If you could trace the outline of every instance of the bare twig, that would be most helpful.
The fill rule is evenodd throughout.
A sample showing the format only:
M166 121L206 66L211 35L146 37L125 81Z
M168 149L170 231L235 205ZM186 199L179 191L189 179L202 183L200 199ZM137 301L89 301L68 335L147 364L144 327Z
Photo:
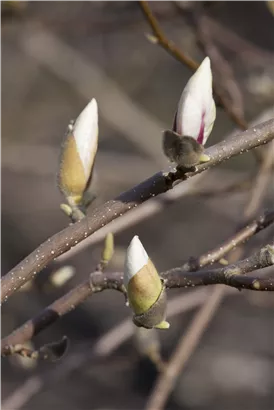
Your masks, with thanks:
M40 392L45 384L53 383L57 378L59 382L62 377L67 377L72 372L80 368L86 363L91 361L96 357L105 357L110 356L114 352L133 335L135 326L130 318L124 320L119 324L109 330L100 337L93 346L88 345L88 348L81 348L60 364L56 375L56 368L50 370L46 376L33 376L28 379L17 389L8 396L2 403L2 409L8 410L12 409L17 410L29 401L32 397ZM169 318L195 308L206 301L210 289L201 288L190 292L186 294L177 296L168 301L168 309L167 314ZM227 288L227 292L236 294L231 288Z
M239 262L235 265L208 271L200 271L192 273L187 273L198 269L198 268L217 261L233 248L256 233L265 228L274 222L274 212L270 212L259 218L227 241L221 246L209 252L197 259L192 259L179 268L173 269L162 274L168 288L177 287L187 287L223 283L233 287L257 290L259 285L261 286L260 290L270 290L274 289L274 284L271 280L263 279L262 282L258 282L253 278L248 278L242 274L253 270L254 266L254 258L250 258L245 262ZM124 292L122 273L108 273L94 272L89 279L83 282L75 288L49 306L35 317L13 332L13 333L2 340L2 353L6 346L11 346L19 343L22 344L53 323L63 315L69 312L92 294L107 289L115 289ZM271 262L267 257L269 250L267 249L261 257L257 256L256 262L257 269Z
M161 274L165 281L168 288L184 287L206 285L223 284L241 289L260 290L274 290L274 283L273 279L258 279L246 276L247 273L270 266L274 265L274 244L270 244L261 249L260 251L251 256L232 265L207 271L197 271L190 274L186 273L180 268L175 268Z
M185 65L195 71L198 67L200 65L190 57L184 54L173 42L168 40L165 35L160 26L157 20L153 14L148 4L148 2L144 1L139 1L140 6L143 13L145 17L150 25L154 35L156 38L158 43L168 52L180 62L183 62Z
M29 348L20 344L15 345L6 347L6 355L10 355L17 354L23 357L27 357L30 359L36 359L34 360L41 359L46 360L55 361L61 358L66 353L68 346L68 339L65 335L61 340L43 345L39 349L35 350ZM3 352L2 356L5 356L5 352Z
M225 194L231 192L235 192L239 189L243 190L249 188L252 183L252 178L245 179L219 189L205 189L201 187L201 179L205 184L212 180L205 174L200 174L193 179L187 180L184 184L180 184L165 193L142 204L138 208L132 209L130 213L123 215L123 217L115 220L109 225L102 228L90 237L83 241L76 247L75 247L58 257L58 261L62 262L65 261L86 248L94 245L102 241L107 233L111 231L115 233L119 232L124 229L127 229L131 226L135 225L139 222L152 216L161 211L176 201L183 196L194 195L207 196ZM270 119L274 116L274 109L270 109L265 111L254 120L251 122L250 127ZM219 169L217 170L212 170L210 176L215 173L219 178L222 181L227 179L227 171ZM261 150L268 150L268 146L263 146L256 150L261 155ZM225 138L229 138L233 135L237 135L235 130L231 135L231 133ZM128 165L134 160L130 157ZM107 158L105 162L109 163L110 158ZM209 186L212 186L211 181ZM215 182L213 184L215 187Z
M218 196L245 190L249 188L252 183L252 179L246 178L218 189L204 188L201 183L202 181L212 187L211 178L213 173L213 181L217 175L217 173L221 181L227 178L228 173L223 170L213 171L212 169L210 176L205 173L198 175L193 179L188 180L183 184L176 185L173 189L142 204L138 207L131 210L131 212L125 215L102 228L77 246L58 257L58 262L63 262L85 249L94 245L102 241L106 234L111 231L115 234L136 224L162 211L176 201L183 197L194 195L204 197Z
M162 30L157 20L153 14L147 1L139 1L140 6L142 11L152 30L156 38L159 45L163 47L166 51L179 61L189 67L190 69L195 70L198 68L199 64L183 53L179 48L175 46L173 42L169 41ZM246 130L248 126L242 115L239 115L227 101L220 89L214 84L213 88L215 93L218 98L218 101L229 116L242 130Z
M112 354L134 334L134 326L131 319L128 318L104 333L96 342L93 346L84 344L84 350L81 346L78 351L71 355L56 368L50 370L46 376L33 376L26 380L26 382L12 393L2 404L2 409L9 410L9 409L18 410L35 395L39 393L46 384L46 386L66 377L70 374L96 358L106 357ZM210 289L204 288L199 288L184 294L176 296L168 300L167 319L186 312L204 304L208 299L208 297L211 293ZM229 295L237 295L236 289L225 287L225 293ZM259 272L265 274L264 270Z
M270 211L265 213L242 229L226 241L212 251L207 253L203 255L198 258L192 258L182 267L186 271L194 271L202 267L220 260L223 257L230 251L240 244L244 243L248 239L254 235L274 222L274 211Z
M270 120L225 141L223 141L207 149L205 153L210 157L210 161L197 166L194 172L190 172L183 174L179 171L167 174L160 172L114 199L107 202L99 208L95 209L92 216L88 217L56 234L47 240L1 279L1 301L4 301L37 273L41 271L48 263L74 246L99 229L115 219L149 199L171 189L173 182L192 177L228 159L241 153L246 152L254 148L270 141L274 138L274 120Z

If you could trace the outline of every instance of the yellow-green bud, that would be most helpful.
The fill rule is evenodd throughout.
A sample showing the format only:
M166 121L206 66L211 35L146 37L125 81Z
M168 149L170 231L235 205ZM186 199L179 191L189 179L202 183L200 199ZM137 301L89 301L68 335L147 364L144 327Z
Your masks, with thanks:
M103 263L107 263L112 259L114 252L114 238L112 233L110 231L105 238L104 248L102 254L102 259Z
M134 313L133 321L138 326L149 328L168 328L169 324L165 322L166 308L166 295L163 283L154 265L148 256L142 244L137 236L134 236L127 250L125 263L124 278L124 284L127 290L129 304Z
M61 191L67 198L71 198L74 204L82 204L83 195L87 188L90 182L92 174L98 143L98 111L96 99L92 99L76 120L74 124L69 126L62 148L58 178L58 184Z

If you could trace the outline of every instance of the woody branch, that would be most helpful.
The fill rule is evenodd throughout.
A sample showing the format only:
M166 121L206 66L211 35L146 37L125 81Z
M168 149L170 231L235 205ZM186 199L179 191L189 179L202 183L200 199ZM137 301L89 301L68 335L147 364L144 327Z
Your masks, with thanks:
M179 170L169 173L159 172L131 189L123 193L116 198L107 202L100 207L95 209L92 215L87 217L57 233L42 244L1 279L1 302L5 301L17 290L45 267L55 258L64 253L80 242L84 240L102 227L119 217L151 198L167 191L172 188L174 182L181 182L196 175L233 157L267 143L274 139L274 120L270 120L210 147L204 153L210 157L209 161L203 164L198 165L193 172L189 172L183 173Z
M161 275L164 279L167 288L182 287L188 287L221 283L234 287L256 290L274 290L274 279L253 278L245 276L246 273L273 264L274 254L274 249L273 245L267 246L251 257L234 265L227 266L223 268L215 269L204 271L198 270L207 265L218 261L236 246L251 238L254 235L274 223L274 211L266 212L265 213L214 249L196 258L191 258L179 268L169 270ZM123 292L123 273L95 272L92 273L88 279L84 281L76 287L53 303L2 340L2 355L12 354L12 346L26 342L56 321L65 314L71 311L71 306L77 307L81 303L88 297L95 293L108 289L114 289Z

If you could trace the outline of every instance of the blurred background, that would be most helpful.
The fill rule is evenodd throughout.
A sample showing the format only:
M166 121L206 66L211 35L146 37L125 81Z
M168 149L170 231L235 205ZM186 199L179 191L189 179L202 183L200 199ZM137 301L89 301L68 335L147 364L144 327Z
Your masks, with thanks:
M137 2L100 2L2 2L2 274L6 273L47 238L67 226L69 222L59 208L63 199L56 186L56 178L60 145L69 121L76 118L91 98L95 97L99 105L99 146L96 162L95 186L97 197L90 210L162 169L168 170L170 166L161 151L161 132L170 127L181 92L192 73L190 69L167 53L149 34L151 30ZM2 400L4 410L27 409L143 409L157 377L157 366L144 356L131 332L131 314L119 292L106 291L90 298L73 311L35 337L33 344L36 348L67 335L71 345L65 357L57 363L37 362L13 356L2 360ZM226 294L183 372L179 376L166 405L166 409L253 409L270 410L274 405L274 295L232 290ZM197 256L213 248L233 234L241 222L251 194L257 167L254 155L248 152L210 171L200 180L193 178L187 190L178 190L176 199L154 202L154 208L143 207L140 214L129 214L114 226L116 252L108 269L122 271L126 247L133 236L138 235L159 271L180 265L191 256ZM187 55L200 62L204 56L197 10L206 16L206 29L213 44L232 72L243 99L244 111L248 123L258 123L274 116L274 27L273 2L151 2L150 6L166 35ZM2 308L2 332L5 336L88 276L99 262L103 235L99 235L47 267L31 284L15 294ZM180 297L175 304L178 312L170 316L171 330L158 333L162 359L166 361L195 314L195 309L179 312L183 298L190 290L168 291L169 300ZM238 129L223 109L219 107L215 125L208 145L218 142ZM251 217L260 213L274 204L273 173ZM271 227L252 238L244 248L244 256L268 242L274 233ZM51 284L52 273L66 265L74 275L61 288ZM227 92L231 89L226 73L216 73ZM230 186L236 188L225 193L214 192ZM257 150L259 156L264 157L265 151Z

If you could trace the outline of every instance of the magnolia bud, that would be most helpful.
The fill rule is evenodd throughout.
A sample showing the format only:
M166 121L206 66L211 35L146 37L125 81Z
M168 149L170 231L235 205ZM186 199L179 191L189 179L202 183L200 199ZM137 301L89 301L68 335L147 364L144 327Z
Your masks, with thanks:
M171 161L184 168L189 168L194 166L201 162L209 161L209 157L203 154L205 144L211 132L216 116L216 109L212 94L212 75L209 58L206 57L195 73L188 82L181 96L175 116L173 127L173 131L165 131L163 137L163 148L166 155Z
M181 96L175 118L173 130L180 135L189 136L195 139L200 144L204 145L212 130L216 115L216 109L212 94L212 75L210 63L210 59L206 57L197 70L188 82Z
M128 300L131 307L134 313L133 321L138 327L153 328L153 327L158 328L165 329L169 327L169 323L165 321L166 311L166 295L163 283L157 271L152 262L149 258L142 244L137 236L134 236L127 250L125 263L124 278L124 284L127 290Z
M82 203L83 195L88 187L91 179L98 143L98 111L96 99L92 99L76 120L74 124L69 125L67 134L62 148L58 180L58 184L61 191L66 197L71 199L76 204Z

